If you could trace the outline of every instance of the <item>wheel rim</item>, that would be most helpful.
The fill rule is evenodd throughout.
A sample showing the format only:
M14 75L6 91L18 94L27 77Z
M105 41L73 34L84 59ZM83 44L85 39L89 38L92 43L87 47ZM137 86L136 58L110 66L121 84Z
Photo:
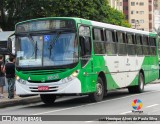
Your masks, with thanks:
M98 84L95 86L97 86L97 90L96 95L98 96L102 95L103 90L102 89L102 85L100 83L96 83Z

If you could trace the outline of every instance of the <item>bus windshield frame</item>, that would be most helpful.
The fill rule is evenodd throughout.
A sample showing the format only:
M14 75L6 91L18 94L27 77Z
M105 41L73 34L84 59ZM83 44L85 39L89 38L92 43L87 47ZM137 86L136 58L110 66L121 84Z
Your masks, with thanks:
M56 30L54 31L40 31L35 33L35 32L22 33L16 34L16 41L17 39L16 46L16 51L17 55L16 60L16 68L19 69L31 69L29 68L38 69L50 69L50 67L55 68L66 68L73 67L78 64L79 59L78 44L77 34L75 30Z

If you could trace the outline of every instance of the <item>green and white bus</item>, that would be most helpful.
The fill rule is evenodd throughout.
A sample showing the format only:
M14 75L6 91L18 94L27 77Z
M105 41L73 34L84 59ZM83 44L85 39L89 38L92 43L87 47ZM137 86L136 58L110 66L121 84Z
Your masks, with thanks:
M79 18L63 17L51 17L47 18L42 18L25 21L18 23L15 28L16 42L16 93L19 95L23 95L40 94L42 101L47 104L52 104L56 100L56 96L61 95L88 95L91 100L95 102L102 100L104 95L110 90L122 88L128 88L130 93L141 93L144 89L144 85L158 79L159 75L158 52L158 39L157 34L113 25Z

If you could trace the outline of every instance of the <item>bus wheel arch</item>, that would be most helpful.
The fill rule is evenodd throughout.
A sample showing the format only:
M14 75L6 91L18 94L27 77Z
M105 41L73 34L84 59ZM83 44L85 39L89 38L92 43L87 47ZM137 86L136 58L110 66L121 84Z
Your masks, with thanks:
M142 69L139 71L138 78L138 85L128 87L129 94L130 93L142 93L144 90L145 79L144 75L144 71Z
M103 82L104 90L104 96L107 95L107 82L106 78L105 73L101 71L98 76L99 78L100 76Z
M96 92L89 94L89 97L92 102L98 102L102 100L103 100L103 98L105 94L106 87L106 83L105 74L102 72L100 72L97 78L96 88Z

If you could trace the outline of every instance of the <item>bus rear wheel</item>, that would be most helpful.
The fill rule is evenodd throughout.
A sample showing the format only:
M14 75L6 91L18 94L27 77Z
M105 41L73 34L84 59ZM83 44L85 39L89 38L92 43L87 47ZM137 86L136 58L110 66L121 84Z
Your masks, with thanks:
M54 104L54 103L56 99L56 95L52 94L41 94L40 96L42 101L46 104L50 105Z
M103 79L102 81L101 77L98 77L97 83L96 86L96 92L95 92L91 94L89 94L89 97L92 102L98 102L102 100L104 95L104 88Z
M137 86L133 86L129 87L128 88L129 93L142 93L144 90L144 77L142 73L139 73L138 85Z

